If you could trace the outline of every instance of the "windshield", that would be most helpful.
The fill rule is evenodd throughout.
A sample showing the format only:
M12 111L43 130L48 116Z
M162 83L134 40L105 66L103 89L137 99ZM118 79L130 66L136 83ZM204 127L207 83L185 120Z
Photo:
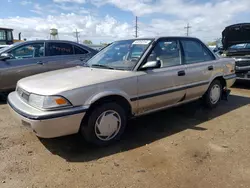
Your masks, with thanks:
M246 43L242 44L237 44L230 47L229 49L250 49L250 43Z
M109 46L105 48L101 51L98 54L88 61L88 65L92 67L107 68L113 69L132 70L135 65L136 65L140 58L152 41L152 40L133 39L135 40L128 40L118 41L113 43Z

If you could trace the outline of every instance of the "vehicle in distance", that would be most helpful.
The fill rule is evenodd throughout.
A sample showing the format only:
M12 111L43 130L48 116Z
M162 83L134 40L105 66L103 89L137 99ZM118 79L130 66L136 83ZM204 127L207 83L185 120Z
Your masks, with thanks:
M97 53L97 51L86 46L73 42L68 41L52 40L37 40L35 41L21 42L15 43L9 46L0 49L0 92L8 92L15 89L17 81L22 78L36 74L49 71L81 65Z
M0 45L0 49L2 49L9 46L10 45Z
M239 23L241 24L237 24L231 25L225 28L222 33L222 37L223 51L222 56L225 57L230 57L235 59L237 79L250 80L250 23Z
M13 29L8 28L4 28L0 27L0 45L8 45L13 44L14 41L13 36Z
M235 64L234 59L228 58L219 58L203 43L199 39L184 37L159 37L153 38L123 40L114 42L105 48L87 62L86 66L77 67L44 73L22 79L18 82L16 91L9 94L8 99L8 103L12 113L21 124L31 127L36 134L40 137L49 138L72 134L80 132L88 142L100 145L106 145L120 138L125 128L128 118L135 117L185 103L202 98L207 106L213 108L218 104L221 98L226 97L229 93L227 88L233 85L235 78Z

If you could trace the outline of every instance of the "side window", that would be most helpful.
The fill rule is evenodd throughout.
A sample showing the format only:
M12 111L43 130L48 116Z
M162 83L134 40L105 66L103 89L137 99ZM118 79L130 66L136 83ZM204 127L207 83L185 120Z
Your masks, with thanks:
M73 55L73 48L71 44L63 43L49 43L48 46L48 50L49 56L65 55Z
M183 47L184 53L184 60L186 64L198 63L201 62L214 60L214 57L209 52L202 44L197 41L191 40L181 40L181 43Z
M75 54L84 54L88 53L88 51L76 46L74 46L74 50Z
M44 43L33 43L35 44L30 44L19 47L11 51L10 54L11 54L13 59L22 59L26 58L43 57L44 55Z
M147 60L148 61L153 61L160 60L161 64L161 67L167 67L176 66L181 64L180 54L180 50L178 42L175 40L162 40L164 41L159 41L154 48Z

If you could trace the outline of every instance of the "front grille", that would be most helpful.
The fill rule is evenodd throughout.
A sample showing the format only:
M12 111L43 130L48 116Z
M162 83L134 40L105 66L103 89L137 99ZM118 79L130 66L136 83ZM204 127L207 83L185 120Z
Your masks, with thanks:
M19 87L17 87L16 91L20 98L25 101L28 102L30 93Z
M249 66L250 66L250 59L236 59L236 63L235 61L236 66L240 67Z

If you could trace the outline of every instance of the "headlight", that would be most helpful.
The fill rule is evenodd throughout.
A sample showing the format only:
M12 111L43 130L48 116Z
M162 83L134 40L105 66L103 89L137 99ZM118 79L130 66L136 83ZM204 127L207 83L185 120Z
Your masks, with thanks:
M32 106L42 109L47 109L60 108L64 107L71 106L70 102L66 99L60 96L45 96L33 94L30 94L29 99L29 104Z

